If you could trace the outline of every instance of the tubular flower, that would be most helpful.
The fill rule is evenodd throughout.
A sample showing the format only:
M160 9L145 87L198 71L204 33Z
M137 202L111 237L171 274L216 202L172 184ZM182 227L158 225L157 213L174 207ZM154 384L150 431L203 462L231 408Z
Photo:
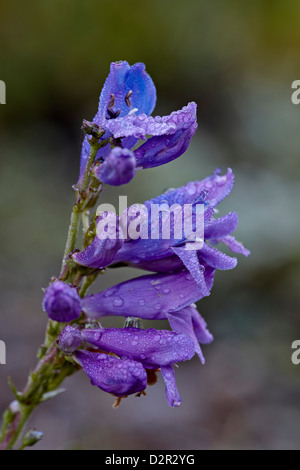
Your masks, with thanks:
M94 385L119 397L142 391L146 387L147 379L146 369L160 369L166 386L166 396L170 407L181 405L181 398L176 386L175 377L172 364L191 359L196 351L193 342L188 336L165 330L157 330L151 329L144 330L130 327L127 328L107 328L85 329L80 331L82 346L90 351L74 351L75 358L80 364L91 380ZM69 326L60 334L60 347L69 354L72 334L74 338L73 348L78 348L78 329ZM98 353L99 350L119 356L113 357Z
M193 342L195 350L203 364L205 361L199 344L209 344L214 339L206 327L206 323L197 311L194 303L209 294L213 281L214 270L208 267L203 274L203 283L202 287L195 281L190 273L184 269L180 272L169 274L158 274L148 275L124 282L96 294L86 296L83 300L83 310L88 318L95 319L107 316L137 316L143 319L168 320L173 330L178 333L188 335Z
M134 176L135 168L149 168L164 164L177 158L185 152L197 127L196 118L196 104L192 103L178 111L172 113L168 116L160 117L154 117L150 116L156 104L156 89L150 76L146 73L144 64L138 63L131 66L125 61L111 63L110 71L100 95L98 110L92 122L96 124L105 131L101 140L112 138L119 148L129 150L133 149L139 139L147 141L134 150L129 159L128 154L122 153L127 162L123 164L120 163L122 152L118 154L119 168L112 169L112 160L116 161L115 155L116 149L111 156L111 148L109 142L97 152L96 161L104 161L105 169L99 170L98 177L108 184L117 185L127 183ZM81 155L80 180L83 175L90 150L90 144L87 137L84 138ZM120 168L124 170L122 176L118 172Z
M167 192L151 200L145 202L142 209L137 205L132 206L120 217L120 225L122 230L127 236L124 242L109 259L111 264L121 263L155 272L174 272L181 270L183 266L190 272L198 284L204 286L203 273L209 269L209 277L213 269L227 270L234 268L238 260L218 250L214 245L224 242L233 252L248 256L250 252L238 241L231 234L238 226L238 215L234 212L218 218L214 217L216 206L230 193L234 183L234 177L232 172L229 168L225 175L220 175L219 169L211 176L201 181L191 182L184 186ZM98 268L103 267L103 260L100 264L96 257L92 257L92 252L89 248L74 257L75 261L81 264ZM196 235L197 213L199 205L203 207L203 211L200 215L203 228L201 241ZM135 217L141 225L140 236L134 239L130 235L131 224L135 223ZM166 237L163 231L168 223L169 233ZM191 209L187 216L184 211L187 204ZM181 229L178 234L177 226L184 227L184 233ZM95 239L94 245L101 244L99 240ZM188 218L190 219L190 224L186 223ZM135 216L129 215L134 212Z

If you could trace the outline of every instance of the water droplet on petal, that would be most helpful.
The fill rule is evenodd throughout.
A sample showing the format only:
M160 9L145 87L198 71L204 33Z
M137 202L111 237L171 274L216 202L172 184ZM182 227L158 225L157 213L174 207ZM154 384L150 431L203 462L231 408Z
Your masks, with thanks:
M116 292L116 289L115 288L111 288L109 289L104 293L104 297L108 297L112 295Z
M151 285L157 285L161 283L162 282L158 279L154 279L156 280L151 280Z
M164 289L163 292L164 294L168 294L170 291L170 289L168 288Z
M145 301L143 300L139 300L139 305L144 306L145 305Z
M123 305L124 303L123 299L122 299L119 297L118 297L114 299L113 304L113 305L118 307Z

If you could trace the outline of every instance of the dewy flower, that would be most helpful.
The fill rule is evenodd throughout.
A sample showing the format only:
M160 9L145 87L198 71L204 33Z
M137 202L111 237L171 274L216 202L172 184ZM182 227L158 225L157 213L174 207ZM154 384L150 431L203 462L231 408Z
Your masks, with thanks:
M192 103L178 111L172 113L168 116L160 117L150 117L156 103L156 89L150 76L146 73L144 64L138 63L131 66L125 61L111 63L110 71L100 95L98 111L92 122L96 124L105 131L101 140L113 138L116 145L123 149L132 150L140 138L144 140L151 136L147 141L134 150L131 156L130 164L123 167L124 171L123 176L117 175L118 169L111 177L107 177L112 158L110 144L108 143L98 151L96 161L104 161L108 170L100 170L99 178L104 174L107 184L119 185L129 181L134 176L135 168L149 168L164 164L182 155L186 150L197 127L196 118L196 104ZM80 179L83 175L90 150L90 144L86 136L83 143L81 156ZM117 159L121 158L120 152Z
M88 318L95 319L107 316L137 316L144 319L160 320L168 319L173 330L179 334L186 334L193 342L195 351L204 364L204 358L199 343L206 344L210 343L213 339L206 327L206 323L198 313L193 303L208 295L213 283L214 269L207 266L203 274L203 285L197 284L190 273L184 269L178 272L169 274L155 274L147 275L121 283L113 287L96 294L86 296L82 301L82 308Z
M44 296L42 305L44 310L47 314L49 318L58 322L68 322L72 321L76 319L80 316L81 310L81 300L77 292L76 288L69 285L59 280L53 282L46 290Z
M109 154L105 159L95 170L95 176L103 183L111 185L118 186L129 183L130 180L134 177L135 173L136 164L136 160L133 152L127 149L124 149L120 147L115 147Z
M216 219L214 215L216 206L230 193L234 183L234 177L232 172L229 168L225 175L220 175L219 169L211 176L201 181L191 182L184 186L174 190L170 190L163 194L151 200L144 203L144 209L147 213L143 215L141 226L141 233L146 233L146 237L140 237L136 239L127 238L117 251L109 257L111 264L122 262L132 266L156 272L173 272L179 270L185 265L199 285L204 285L204 273L207 268L225 270L235 268L238 259L228 256L213 246L221 242L227 245L234 252L248 256L250 252L231 235L238 225L238 216L235 211ZM178 212L181 217L183 207L188 204L192 206L192 211L196 210L199 203L204 205L203 221L204 225L204 239L198 248L197 241L193 246L193 224L190 224L191 233L186 233L178 238L174 237L176 217L170 218L172 207L176 206L174 213ZM80 264L97 268L104 267L102 261L100 264L89 248L73 257ZM170 226L170 237L162 237L163 224L161 215L167 213L165 208L153 221L152 208L163 205L169 207L167 215ZM97 238L93 241L96 250L96 245L101 243ZM153 229L158 231L154 240L152 236ZM127 222L132 222L132 218L128 217Z
M111 393L118 397L122 397L143 391L147 385L147 372L139 362L128 359L122 359L99 353L95 353L88 351L76 351L75 356L76 360L81 366L90 379L92 385L95 385L104 391Z
M250 252L230 234L235 230L238 224L238 217L236 213L232 212L218 219L214 219L215 207L231 192L234 182L233 172L229 168L226 175L221 175L219 170L209 177L201 181L191 182L184 186L167 192L145 203L148 213L148 217L145 222L148 226L145 231L151 233L152 228L151 209L156 205L166 205L170 208L176 204L180 211L185 205L190 204L194 209L199 204L204 204L203 220L204 224L204 242L198 250L197 245L193 248L190 234L184 234L185 238L177 239L172 236L175 232L174 225L175 216L171 226L171 237L163 239L160 231L160 238L154 240L150 237L133 240L129 239L115 255L114 262L124 262L134 266L153 271L160 272L175 270L185 265L188 270L193 274L196 280L201 266L206 264L212 268L223 270L231 269L236 266L238 260L221 252L212 246L220 242L226 243L232 251L248 256ZM155 222L159 226L160 222L159 217Z
M139 371L138 365L142 365L146 369L161 369L162 375L166 385L166 396L170 406L180 406L181 398L177 389L172 364L191 359L196 351L192 340L184 334L178 334L167 330L141 329L129 327L126 328L107 328L85 329L80 331L83 347L116 354L119 358L113 358L115 362L115 367L105 359L105 355L96 353L76 352L75 357L80 363L92 382L99 387L120 397L132 393L140 391L139 387L144 383L140 378L142 374L128 375L128 365L130 365L130 370ZM78 330L68 326L60 335L60 344L62 351L70 352L70 336L74 335L74 350L78 345ZM110 381L106 379L107 368L105 364L109 365ZM123 390L125 382L127 390ZM121 381L124 376L126 381Z

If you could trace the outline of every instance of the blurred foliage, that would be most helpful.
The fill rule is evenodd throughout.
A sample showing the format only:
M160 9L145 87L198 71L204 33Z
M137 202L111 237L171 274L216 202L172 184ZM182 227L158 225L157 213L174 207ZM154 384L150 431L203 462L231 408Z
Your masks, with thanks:
M300 337L299 305L300 167L300 108L291 104L291 83L300 77L299 63L300 35L299 25L300 3L296 0L253 0L249 2L234 0L167 0L161 1L41 0L0 2L0 77L7 85L7 104L0 107L0 176L1 310L0 339L6 339L8 364L0 368L1 408L11 399L5 376L12 375L18 386L23 386L29 367L33 366L35 352L42 339L46 316L40 310L41 289L59 269L73 196L71 186L76 181L82 136L80 129L82 118L91 119L96 112L99 93L113 60L143 61L157 86L158 103L154 114L167 114L193 100L198 104L198 131L185 155L168 165L139 173L127 188L106 189L102 197L117 204L119 194L127 194L129 203L142 202L167 188L183 185L189 180L201 179L220 167L232 166L237 182L232 193L220 207L221 213L237 209L241 222L236 234L252 252L250 259L240 259L235 271L217 273L212 295L198 304L216 340L205 348L206 366L202 369L196 360L181 366L177 374L184 405L178 410L169 410L164 400L162 383L150 390L146 399L127 399L117 413L111 410L111 398L91 387L82 373L70 379L67 394L48 404L32 419L37 428L45 430L45 438L36 448L77 448L136 449L247 448L299 448L300 415L299 408L299 368L291 363L291 342ZM140 273L133 270L110 271L99 277L95 291Z

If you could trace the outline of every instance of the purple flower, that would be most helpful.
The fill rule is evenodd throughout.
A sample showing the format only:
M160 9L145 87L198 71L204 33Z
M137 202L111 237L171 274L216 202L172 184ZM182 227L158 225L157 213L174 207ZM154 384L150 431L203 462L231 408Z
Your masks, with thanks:
M205 296L209 295L213 282L213 278L215 270L206 265L205 270L198 275L202 277L202 282L197 283L189 272L184 269L179 272L168 274L157 274L147 275L124 282L96 294L87 296L83 300L83 310L88 318L94 319L106 316L136 316L140 318L160 320L168 319L171 327L177 333L189 336L202 363L204 363L204 358L199 343L206 344L210 343L213 339L206 327L206 323L192 304Z
M202 282L197 284L190 273L184 269L176 273L164 274L153 274L147 275L126 281L93 295L88 295L82 299L82 308L88 318L94 319L109 315L126 316L137 316L141 318L152 319L165 319L167 314L171 312L175 312L184 308L204 297L209 295L213 282L214 269L207 266L205 271L199 273L199 277L202 277Z
M170 407L181 405L181 398L176 386L173 364L191 359L195 352L194 342L188 336L165 330L146 329L129 328L101 328L81 330L81 345L85 348L91 348L118 355L113 361L105 361L105 355L91 352L86 353L79 351L74 354L76 358L80 363L92 382L104 390L121 397L125 395L138 392L145 388L145 383L140 380L141 374L132 376L128 372L128 364L130 364L130 370L139 371L138 365L146 369L160 369L166 386L166 396ZM78 330L72 327L64 329L60 336L60 346L63 351L66 343L68 354L70 350L70 344L78 346ZM74 334L74 343L69 339ZM109 368L109 381L106 375ZM124 374L126 378L124 383L122 379Z
M214 245L224 243L234 252L248 256L250 252L231 235L238 225L238 216L234 211L217 219L214 216L215 208L230 192L234 183L234 177L232 172L229 168L226 175L220 175L219 169L211 176L201 181L191 182L184 186L167 192L143 204L143 213L137 205L132 206L121 217L120 221L123 231L130 231L130 225L137 216L141 226L141 236L135 239L128 236L119 250L115 251L114 255L109 257L111 264L122 262L132 266L156 272L176 272L185 266L199 285L204 285L203 274L208 268L226 270L234 268L238 260L218 250ZM189 204L191 208L190 216L189 232L176 235L176 216L182 218L183 208ZM200 244L195 239L195 215L199 204L204 205L203 219L204 229L203 233L204 239ZM75 261L81 259L80 263L97 268L103 267L103 262L99 263L93 256L93 251L88 248L74 257ZM170 225L170 235L166 237L162 236L164 220ZM158 216L153 218L152 209L166 206L165 210L159 211ZM171 219L171 211L175 215ZM135 216L129 215L135 212ZM95 246L99 241L95 240ZM123 219L126 214L125 223Z
M111 393L118 397L122 397L143 391L147 385L147 374L145 369L139 362L129 359L122 359L104 354L87 351L76 351L75 356L76 360L81 366L90 379L92 385L95 385L104 391Z
M42 305L44 310L47 314L49 318L58 322L68 322L72 321L76 319L80 316L81 310L81 300L77 292L76 288L57 280L46 289L44 296Z
M159 236L154 241L150 236L133 240L127 240L115 256L114 263L123 262L133 266L158 272L173 271L181 268L183 264L194 276L197 281L197 273L205 264L216 269L225 270L234 268L237 263L237 259L228 256L211 246L221 242L229 246L232 251L248 256L250 252L230 234L235 230L238 224L238 217L236 213L232 212L218 219L214 218L215 207L230 193L234 183L234 177L232 172L229 168L226 175L220 175L219 169L211 176L201 181L191 182L184 186L174 190L170 190L163 194L145 203L148 213L142 230L149 235L153 229L153 220L151 220L151 211L154 206L165 205L170 208L176 205L176 209L181 216L184 205L191 204L192 212L196 210L198 204L204 204L203 220L204 224L204 242L199 245L192 246L195 223L190 223L191 233L184 233L183 237L177 238L173 235L175 231L175 214L171 223L170 238L162 238L162 228L158 228ZM162 211L154 222L157 227L161 227Z
M195 352L194 344L189 337L183 334L179 334L166 330L156 330L151 328L146 330L136 328L129 327L125 328L108 328L86 329L81 331L81 335L82 339L87 346L99 349L105 352L112 352L116 354L120 357L125 357L141 362L146 369L154 369L174 363L191 359Z
M124 149L120 147L115 147L98 167L95 168L95 176L102 182L114 186L118 186L129 183L135 174L136 163L136 159L134 153L127 149Z
M111 63L110 71L100 95L98 111L92 122L101 127L105 132L101 140L111 137L118 140L117 145L123 149L132 149L139 139L146 140L147 136L153 136L136 149L134 153L138 168L149 168L164 164L180 156L186 150L197 127L196 120L196 104L192 103L178 111L174 112L168 116L160 117L150 117L156 103L156 89L150 76L146 73L144 64L138 63L131 66L125 61ZM86 136L83 143L81 156L80 179L83 175L90 150L90 145ZM98 150L96 160L106 159L110 152L110 143ZM124 180L130 181L133 175L133 169L131 165L125 165ZM115 184L120 178L113 175L112 180L107 177L107 184ZM125 184L121 182L117 184Z

